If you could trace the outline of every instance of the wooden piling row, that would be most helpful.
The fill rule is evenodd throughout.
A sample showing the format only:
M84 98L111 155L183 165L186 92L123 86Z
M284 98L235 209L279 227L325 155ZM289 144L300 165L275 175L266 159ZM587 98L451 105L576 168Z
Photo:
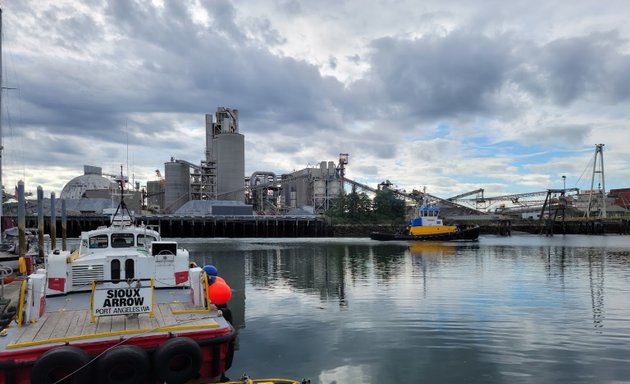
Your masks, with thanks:
M283 237L323 237L332 236L332 227L328 225L324 219L316 217L265 216L257 217L225 217L221 216L199 217L152 216L135 217L136 223L143 223L149 225L157 225L163 237L182 238L202 238L225 237L239 238L248 237L270 237L274 238ZM82 231L86 231L109 224L107 216L63 216L61 221L57 219L55 227L62 228L67 237L74 238L79 237ZM37 217L27 217L27 226L37 226ZM44 223L44 233L51 233L51 226L52 221ZM52 232L56 233L56 228Z

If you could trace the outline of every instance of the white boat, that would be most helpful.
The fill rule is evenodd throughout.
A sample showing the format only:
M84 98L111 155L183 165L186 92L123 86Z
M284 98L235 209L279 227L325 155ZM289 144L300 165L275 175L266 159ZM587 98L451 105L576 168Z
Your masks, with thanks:
M154 227L132 224L130 217L117 214L112 220L111 225L82 233L78 249L71 251L54 250L46 259L46 267L48 278L47 294L59 294L91 290L91 281L113 281L107 285L113 286L129 279L154 279L155 288L188 286L189 254L187 250L178 248L176 242L161 240L160 234Z
M134 224L121 198L120 210L113 217L111 225L82 233L78 250L71 251L54 250L46 256L46 266L22 281L12 323L2 331L5 335L0 338L0 383L53 383L71 374L73 382L156 382L183 383L190 380L219 381L231 364L234 348L233 342L236 332L230 321L229 311L225 305L231 294L230 288L219 278L210 279L206 272L189 261L189 252L173 241L163 241L157 228Z

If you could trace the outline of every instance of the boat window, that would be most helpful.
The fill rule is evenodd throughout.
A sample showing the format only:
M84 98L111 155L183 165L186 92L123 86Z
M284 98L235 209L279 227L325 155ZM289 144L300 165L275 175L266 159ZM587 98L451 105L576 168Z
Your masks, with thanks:
M134 266L134 260L132 259L127 259L125 262L125 278L126 280L133 279L135 275Z
M89 241L89 248L107 248L108 246L108 237L105 233L101 235L90 236Z
M137 235L137 242L138 246L149 246L152 242L157 240L154 236L142 234L138 234L140 235Z
M113 259L110 266L111 272L111 280L115 282L121 281L120 280L120 274L121 270L120 265L120 261L117 259Z
M134 235L131 233L113 233L111 236L112 243L112 247L117 248L133 247L134 245Z

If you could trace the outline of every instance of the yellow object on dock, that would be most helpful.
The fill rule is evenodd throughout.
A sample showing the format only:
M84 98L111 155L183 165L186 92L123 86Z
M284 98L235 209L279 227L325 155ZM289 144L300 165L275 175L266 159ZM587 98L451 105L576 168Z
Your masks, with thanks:
M24 256L20 256L18 260L18 265L19 273L23 274L27 272L26 261L25 257Z

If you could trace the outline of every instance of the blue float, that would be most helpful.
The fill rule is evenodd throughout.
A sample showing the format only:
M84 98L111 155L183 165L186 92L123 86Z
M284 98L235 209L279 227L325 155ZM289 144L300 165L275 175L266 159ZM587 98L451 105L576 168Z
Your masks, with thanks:
M203 267L204 272L210 276L216 276L218 275L218 271L216 267L212 265L207 265Z

